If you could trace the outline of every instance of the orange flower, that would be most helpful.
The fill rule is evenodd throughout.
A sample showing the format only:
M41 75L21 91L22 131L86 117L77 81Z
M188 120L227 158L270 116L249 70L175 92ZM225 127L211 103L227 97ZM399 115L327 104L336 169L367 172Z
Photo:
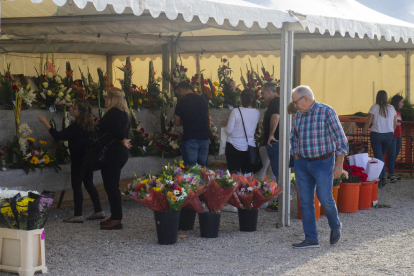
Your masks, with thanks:
M107 83L108 81L108 77L106 76L104 76L104 78L106 81Z
M69 71L66 71L66 75L71 76L73 76L73 70Z
M129 64L127 64L123 66L125 67L123 68L127 69L131 68L131 65Z

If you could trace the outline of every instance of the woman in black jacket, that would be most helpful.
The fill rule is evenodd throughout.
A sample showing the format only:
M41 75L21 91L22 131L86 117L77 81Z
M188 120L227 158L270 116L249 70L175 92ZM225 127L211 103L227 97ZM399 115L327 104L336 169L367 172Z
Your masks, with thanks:
M84 159L88 143L94 127L94 123L92 111L88 102L83 99L77 99L69 109L69 114L75 118L74 122L60 132L50 126L47 120L43 115L39 116L39 120L48 130L55 140L61 140L68 141L68 147L70 152L71 162L71 182L73 191L74 203L74 216L64 219L63 222L72 223L83 223L82 210L83 201L82 182L83 182L86 189L89 194L94 206L94 213L86 219L90 220L101 219L105 218L104 214L103 214L98 193L93 182L93 171L84 168Z
M113 87L108 90L105 100L105 106L107 110L105 114L96 126L97 137L101 137L100 141L102 145L107 146L107 151L106 155L107 161L101 168L101 173L107 195L109 200L111 212L111 217L100 223L100 228L104 230L109 230L122 229L122 204L121 195L119 189L119 183L122 169L128 160L129 152L125 144L126 139L128 135L130 127L129 122L129 111L124 92L120 89Z

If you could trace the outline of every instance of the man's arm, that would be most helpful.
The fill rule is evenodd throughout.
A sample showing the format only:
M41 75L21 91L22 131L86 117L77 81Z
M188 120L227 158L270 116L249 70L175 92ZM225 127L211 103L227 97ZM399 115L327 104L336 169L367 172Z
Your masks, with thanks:
M342 173L344 156L348 153L348 142L345 134L341 125L338 117L335 111L333 109L328 111L328 127L333 139L335 140L336 147L335 154L336 155L334 171L334 179L338 178Z
M174 125L177 126L181 126L183 125L180 117L175 114L174 115Z
M279 114L274 114L271 116L270 123L270 130L268 139L267 144L268 145L271 147L273 146L270 143L273 141L277 142L279 141L275 139L274 134L278 125L280 117Z
M344 153L336 157L335 161L334 174L334 179L335 179L339 178L342 173L343 167L343 163L345 154Z

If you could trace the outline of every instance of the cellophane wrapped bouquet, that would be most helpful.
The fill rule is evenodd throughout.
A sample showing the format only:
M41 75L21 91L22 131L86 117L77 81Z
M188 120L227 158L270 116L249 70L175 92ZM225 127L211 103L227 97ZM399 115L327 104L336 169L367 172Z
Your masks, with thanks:
M27 230L42 229L46 223L49 211L51 208L53 203L54 193L45 192L41 193L30 191L29 192L14 190L0 190L0 228L5 228L23 230Z
M261 205L279 195L282 189L277 188L277 182L270 181L266 178L261 181L251 179L249 180L242 175L238 180L239 184L236 190L236 193L241 204L244 209L259 209Z

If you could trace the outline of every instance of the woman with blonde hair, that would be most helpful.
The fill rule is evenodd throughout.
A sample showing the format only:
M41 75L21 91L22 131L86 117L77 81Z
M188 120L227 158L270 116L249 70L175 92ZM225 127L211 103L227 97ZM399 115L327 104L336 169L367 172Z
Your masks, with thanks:
M39 121L44 125L55 140L59 140L68 141L68 147L70 152L71 164L71 182L73 191L74 205L74 216L64 219L63 222L72 223L83 223L82 208L83 203L82 182L83 182L86 189L89 194L94 206L94 214L93 214L87 218L88 220L103 219L105 218L100 203L99 195L93 183L93 171L85 168L83 165L87 147L94 127L94 123L92 110L88 102L83 99L77 99L72 105L69 110L69 114L76 119L68 127L59 132L50 126L47 120L43 115L39 116Z
M107 147L106 157L108 161L101 167L101 173L106 193L107 193L111 211L111 217L100 223L101 230L109 230L122 229L122 204L121 195L119 189L119 183L122 169L127 162L129 154L128 150L124 145L128 135L130 127L129 120L129 111L124 93L120 88L111 87L108 91L105 101L106 113L97 124L95 130L97 133L97 137L101 137L100 141L102 145Z

